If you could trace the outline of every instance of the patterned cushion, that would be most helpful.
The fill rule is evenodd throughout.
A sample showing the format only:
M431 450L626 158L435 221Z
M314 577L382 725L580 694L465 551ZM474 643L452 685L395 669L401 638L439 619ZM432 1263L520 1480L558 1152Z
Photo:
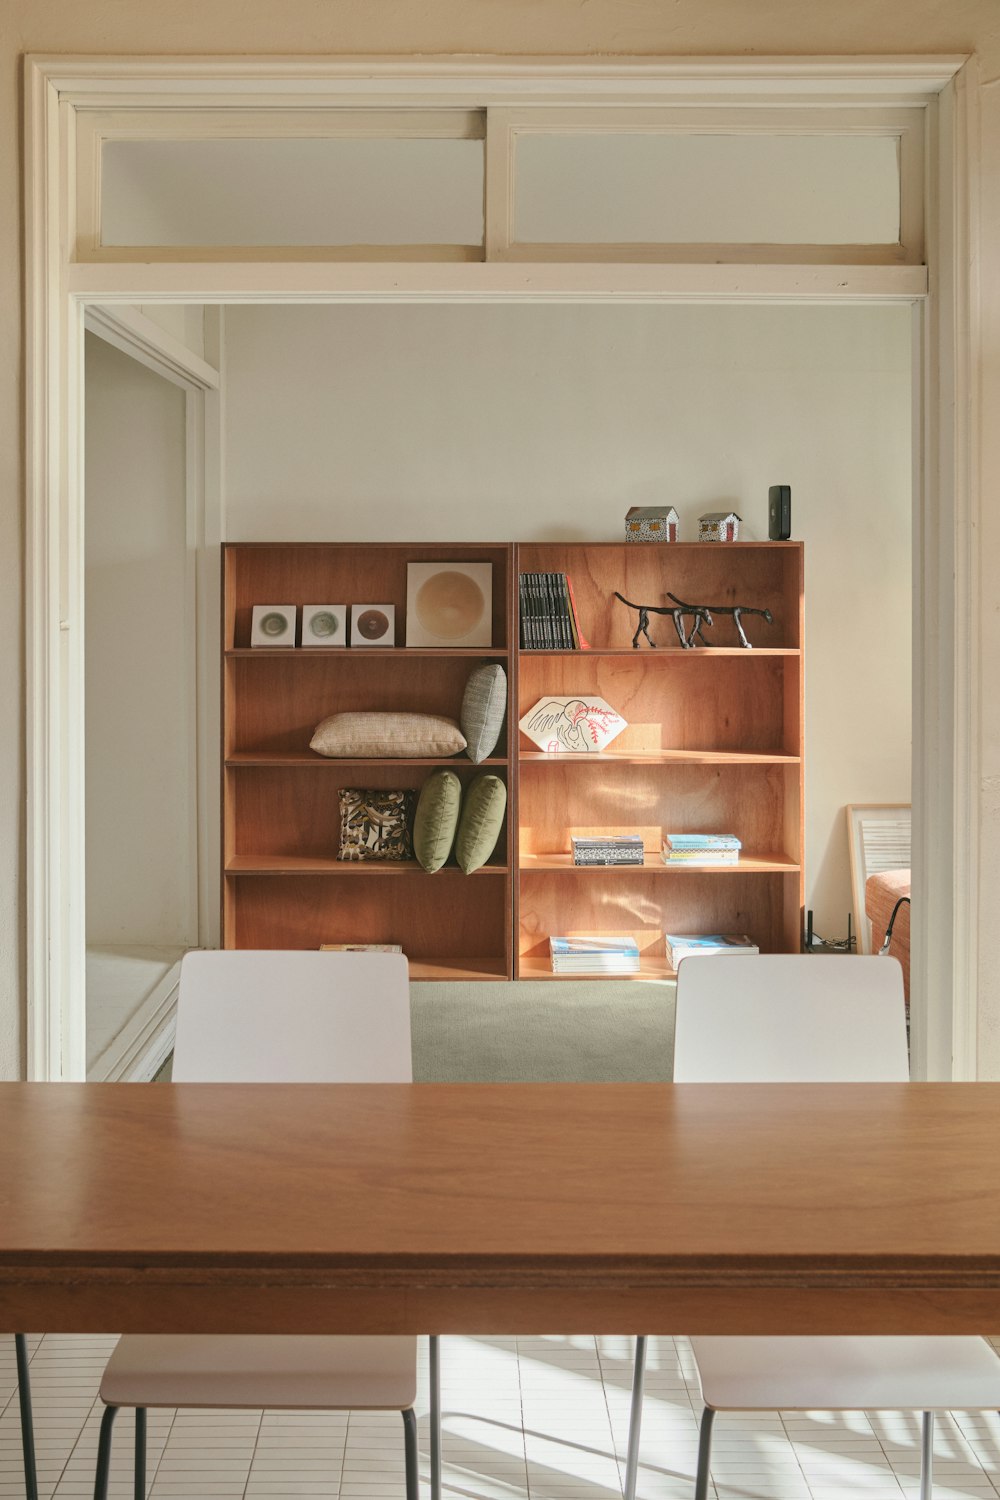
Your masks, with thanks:
M466 741L455 721L444 717L414 713L376 712L347 712L333 714L318 725L310 742L310 749L325 757L384 757L389 758L449 756L465 749Z
M442 769L432 773L421 788L416 809L413 832L413 845L416 858L425 871L435 873L445 864L452 850L458 825L461 802L461 782L454 771Z
M455 849L458 864L467 875L484 865L494 850L501 831L507 802L507 787L498 776L483 773L473 778L464 795Z
M477 763L487 758L495 748L503 726L507 696L507 677L501 665L482 665L471 673L465 688L460 717L461 730L468 742L466 752L470 760Z
M413 790L398 790L343 788L340 793L341 838L338 859L342 861L400 861L413 859L410 825L416 794Z

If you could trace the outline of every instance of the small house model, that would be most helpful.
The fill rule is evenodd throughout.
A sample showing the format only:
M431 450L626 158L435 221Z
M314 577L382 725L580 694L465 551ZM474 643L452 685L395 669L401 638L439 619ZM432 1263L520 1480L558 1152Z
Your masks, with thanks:
M646 542L676 542L678 538L678 513L673 506L658 505L646 507L631 507L626 514L625 523L625 541Z
M699 542L732 542L737 540L741 518L734 511L707 513L699 518Z

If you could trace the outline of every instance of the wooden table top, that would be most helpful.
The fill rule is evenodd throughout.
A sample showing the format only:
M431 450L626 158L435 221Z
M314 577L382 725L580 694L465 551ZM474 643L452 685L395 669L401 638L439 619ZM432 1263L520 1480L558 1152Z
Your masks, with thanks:
M0 1326L36 1331L653 1332L991 1331L1000 1328L1000 1085L158 1085L0 1084Z

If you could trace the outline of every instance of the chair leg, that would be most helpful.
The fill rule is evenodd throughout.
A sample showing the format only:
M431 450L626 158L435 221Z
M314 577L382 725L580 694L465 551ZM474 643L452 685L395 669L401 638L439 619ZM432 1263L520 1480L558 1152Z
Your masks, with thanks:
M107 1500L110 1467L112 1428L118 1408L109 1404L104 1411L101 1423L95 1479L94 1500Z
M699 1439L698 1464L695 1489L695 1500L707 1500L709 1483L712 1428L715 1415L715 1410L707 1407L703 1409L701 1421Z
M404 1426L405 1470L406 1500L419 1500L419 1466L416 1417L412 1407L402 1410L402 1418Z
M38 1493L28 1359L26 1338L24 1334L14 1334L21 1429L26 1500L38 1500Z
M135 1500L145 1500L146 1484L147 1413L145 1408L135 1408L135 1435L134 1494Z
M641 1422L647 1340L647 1336L637 1336L636 1344L626 1464L626 1472L624 1490L624 1500L635 1500L641 1432Z
M440 1381L440 1357L439 1336L431 1335L429 1339L430 1371L430 1478L431 1500L440 1500L442 1463L441 1446L442 1431Z
M932 1491L933 1471L933 1451L934 1413L926 1410L922 1415L920 1485L919 1494L920 1500L930 1500Z

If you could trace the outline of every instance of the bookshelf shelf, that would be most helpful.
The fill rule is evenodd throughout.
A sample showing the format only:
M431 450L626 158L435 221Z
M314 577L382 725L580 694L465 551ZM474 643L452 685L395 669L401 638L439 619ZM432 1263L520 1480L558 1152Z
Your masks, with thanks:
M603 753L548 753L521 736L518 749L517 976L544 979L578 977L552 974L548 945L550 935L630 936L640 949L640 973L627 978L672 978L665 956L664 932L747 932L765 953L799 950L803 903L803 550L799 543L673 544L536 544L517 547L517 572L568 577L580 626L592 649L521 648L518 655L517 718L546 698L603 698L628 725ZM736 865L666 865L659 850L666 831L737 834L746 852ZM647 853L644 866L575 866L571 856L571 837L640 833ZM672 617L651 610L669 605L668 595L713 608L712 646L680 647ZM639 616L615 594L651 609L648 628L656 647L631 645ZM759 615L742 615L752 649L741 646L729 608L770 610L771 622Z

